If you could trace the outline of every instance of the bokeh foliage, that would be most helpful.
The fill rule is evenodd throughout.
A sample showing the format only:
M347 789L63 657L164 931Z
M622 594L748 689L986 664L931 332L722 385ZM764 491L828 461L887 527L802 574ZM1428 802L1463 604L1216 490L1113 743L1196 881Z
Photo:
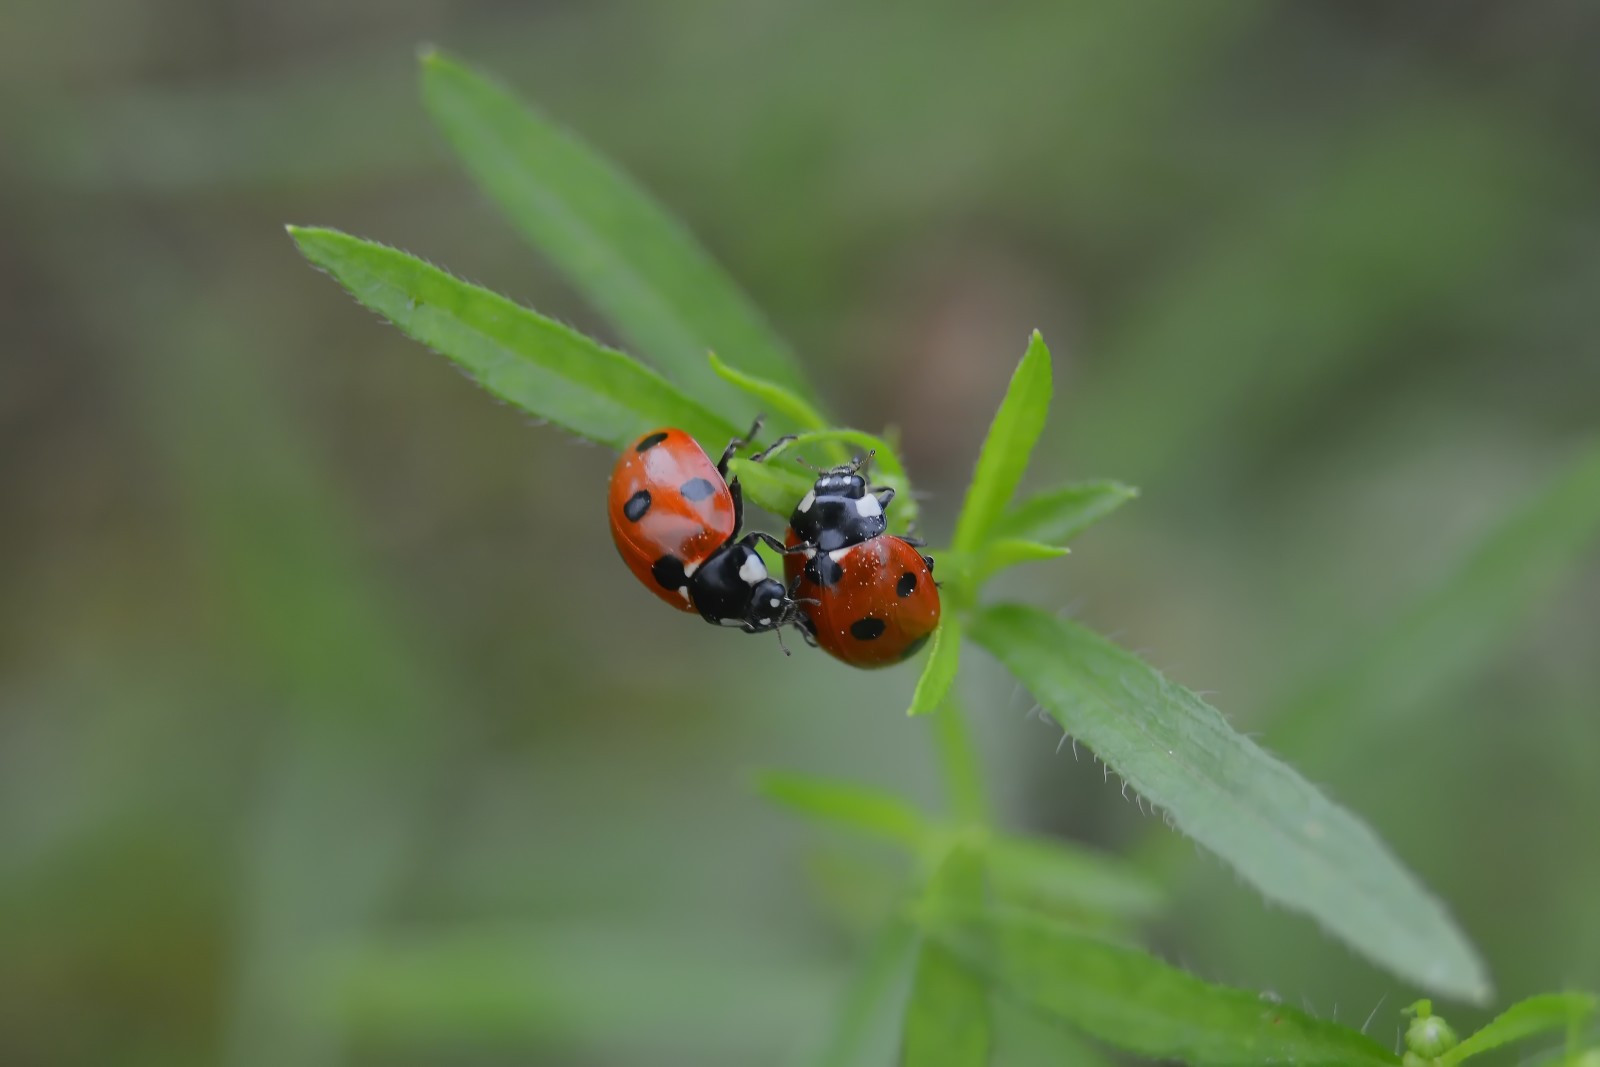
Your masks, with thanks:
M0 35L8 372L0 400L7 516L0 769L0 1057L9 1062L268 1062L547 1059L748 1063L820 1015L872 899L877 856L824 849L751 801L738 770L775 761L930 793L927 756L901 714L911 681L817 671L637 612L589 498L610 460L523 424L348 307L283 248L280 218L328 218L413 248L606 337L605 329L464 192L414 99L411 42L433 38L483 58L674 204L794 341L824 396L852 421L899 425L933 534L948 536L969 463L1028 323L1063 341L1056 416L1036 473L1128 478L1146 493L1059 563L1006 578L1135 645L1365 814L1454 906L1508 995L1600 982L1599 855L1582 845L1596 818L1596 576L1579 455L1595 429L1597 228L1589 14L1557 3L1473 12L1188 4L1153 16L1122 5L930 6L914 26L883 8L599 5L508 14L490 7L210 7L24 4ZM1179 898L1161 928L1172 954L1207 976L1363 1018L1387 983L1182 848L1147 853ZM1114 846L1167 834L996 685L973 709L1011 821ZM681 956L670 930L704 947L681 1011L634 994L592 1014L541 989L614 991ZM1545 485L1572 504L1506 541L1485 540ZM418 1002L442 965L459 997ZM1525 569L1537 598L1502 584Z

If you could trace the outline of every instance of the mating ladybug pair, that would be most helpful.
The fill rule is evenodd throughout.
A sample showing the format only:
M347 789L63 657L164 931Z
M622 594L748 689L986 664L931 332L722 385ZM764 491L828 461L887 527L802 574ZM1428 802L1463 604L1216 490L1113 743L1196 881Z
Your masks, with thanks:
M905 660L920 649L938 625L941 604L932 575L933 560L919 553L915 542L888 534L884 510L895 495L892 489L872 490L856 462L820 472L813 487L795 506L784 543L759 530L740 537L744 505L738 479L727 480L728 463L760 430L759 418L745 437L733 439L715 464L693 438L677 428L647 433L624 452L612 475L608 508L613 538L623 559L639 580L668 604L719 625L737 626L749 634L777 630L795 624L809 642L845 662L860 667L888 666ZM771 577L755 546L763 543L783 554L786 584ZM753 458L761 460L787 437Z

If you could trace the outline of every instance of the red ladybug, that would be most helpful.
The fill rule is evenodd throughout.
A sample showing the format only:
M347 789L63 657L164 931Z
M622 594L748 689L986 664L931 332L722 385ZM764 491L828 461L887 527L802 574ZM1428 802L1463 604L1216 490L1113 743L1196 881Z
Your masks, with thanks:
M797 606L781 583L770 576L755 546L763 541L781 552L785 547L772 535L755 531L739 539L743 509L740 482L726 480L728 460L759 431L759 418L746 438L731 441L716 464L685 431L669 428L649 432L627 448L619 459L610 482L608 508L611 531L619 553L638 579L660 598L679 610L698 614L713 624L738 626L748 634L772 630L797 621Z
M813 488L796 506L786 538L791 553L785 556L786 575L797 603L805 605L800 616L803 632L823 650L854 667L873 668L894 665L917 653L940 623L940 598L932 576L933 560L919 553L913 541L887 534L883 511L894 495L891 489L872 491L859 471L859 462L821 472Z

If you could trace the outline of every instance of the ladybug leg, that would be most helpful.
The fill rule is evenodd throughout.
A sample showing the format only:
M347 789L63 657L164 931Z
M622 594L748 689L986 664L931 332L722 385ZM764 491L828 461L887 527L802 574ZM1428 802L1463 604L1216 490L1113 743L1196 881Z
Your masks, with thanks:
M781 555L798 554L808 551L815 546L808 543L799 544L792 547L787 546L774 536L763 531L753 531L744 538L742 543L749 547L755 547L757 543L764 544Z
M765 449L753 454L750 458L752 462L763 462L797 439L797 434L788 434L776 439Z
M729 461L739 449L752 442L758 434L764 421L764 415L758 415L755 419L746 435L742 438L736 437L728 443L717 464L717 468L722 477L727 478Z
M881 510L886 511L891 501L895 498L896 490L891 487L887 487L874 491L872 495L877 499Z
M743 522L744 512L744 504L741 484L736 476L728 484L733 504L733 529L728 540L729 544L738 537Z

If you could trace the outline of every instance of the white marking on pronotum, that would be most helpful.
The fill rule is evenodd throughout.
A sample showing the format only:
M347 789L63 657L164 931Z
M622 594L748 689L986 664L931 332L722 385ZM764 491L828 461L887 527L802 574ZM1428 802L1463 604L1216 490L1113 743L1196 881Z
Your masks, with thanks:
M797 510L802 513L808 512L815 502L815 489L808 491L797 506Z
M740 578L748 584L753 586L766 579L767 571L759 555L752 552L739 569L738 573Z
M828 553L829 557L836 562L840 562L849 554L850 546L843 548Z
M882 515L882 509L875 497L868 494L856 500L856 508L860 516L865 518L876 517Z
M687 585L680 587L678 591L685 600L687 602L692 602Z
M692 577L695 572L701 564L701 561L693 561L685 564L683 570L686 577Z

